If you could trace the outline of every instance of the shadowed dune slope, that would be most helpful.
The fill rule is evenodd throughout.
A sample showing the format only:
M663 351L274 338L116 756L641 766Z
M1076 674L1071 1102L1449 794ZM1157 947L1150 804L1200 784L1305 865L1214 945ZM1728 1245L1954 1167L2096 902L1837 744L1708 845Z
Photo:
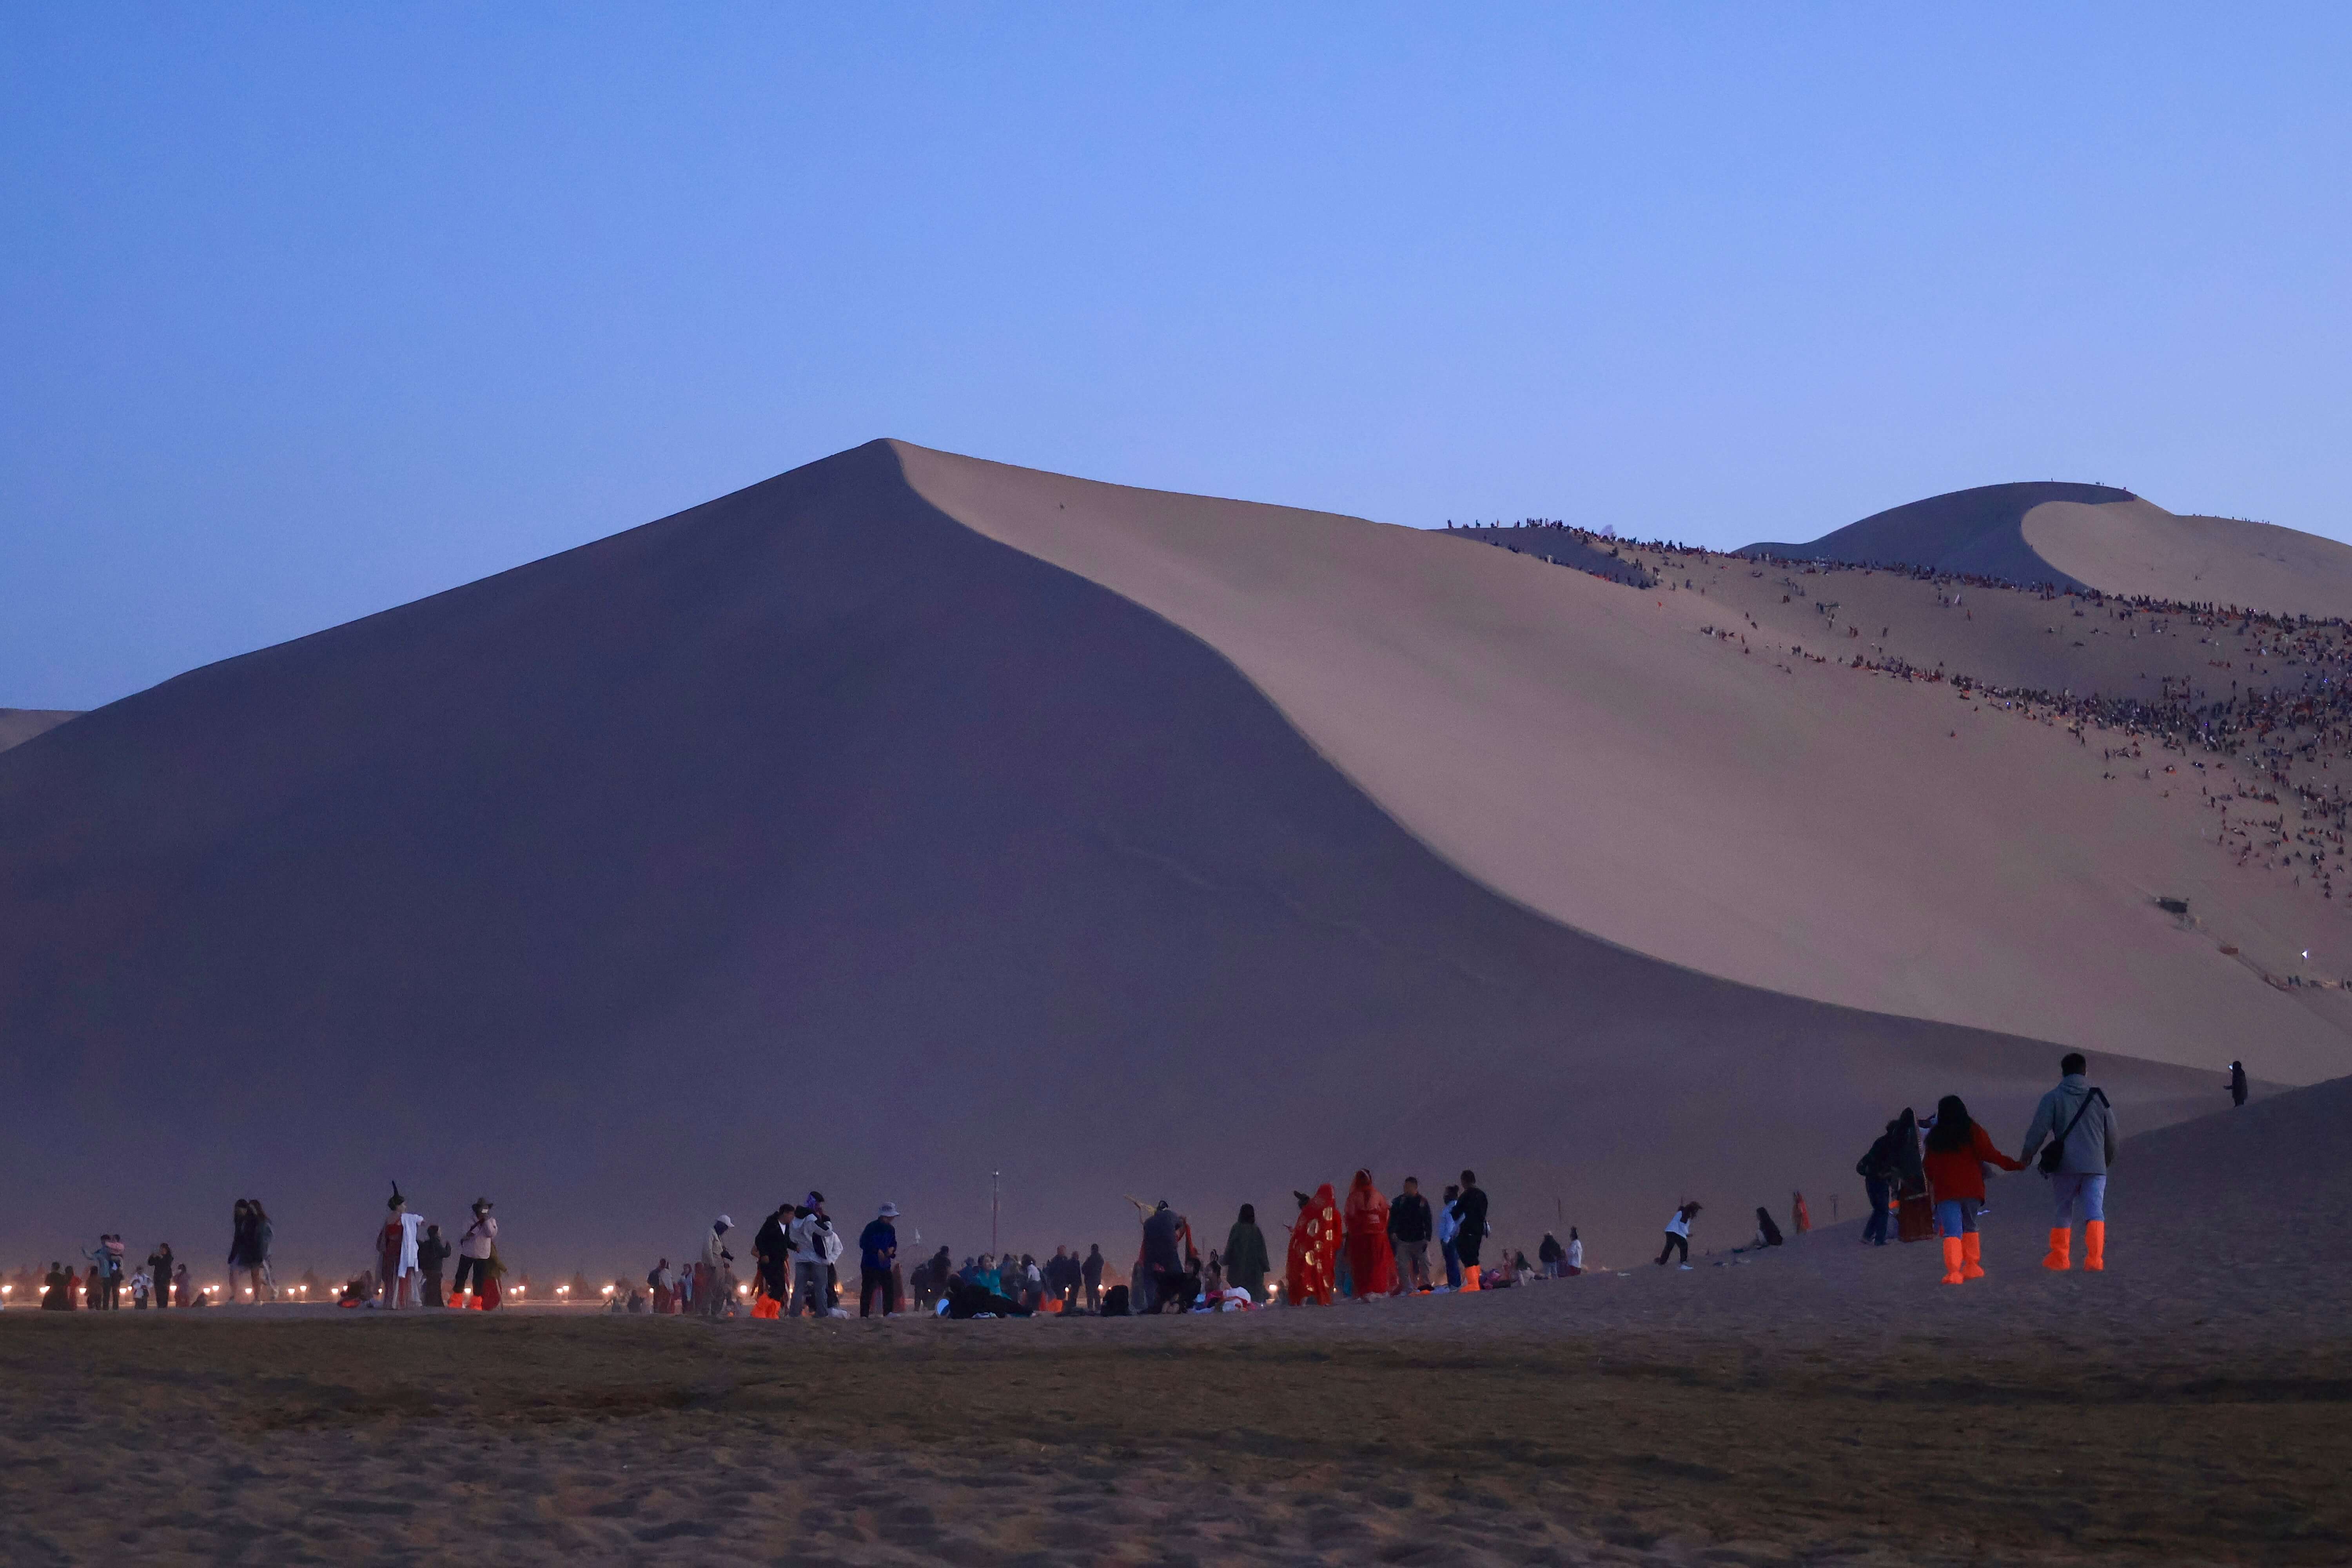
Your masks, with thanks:
M1807 542L1763 542L1747 546L1740 553L1790 559L1909 565L2030 584L2092 588L2105 593L2324 617L2352 616L2352 545L2272 524L2196 515L2176 515L2125 490L2096 485L2032 481L1980 487L1923 500L1883 511Z
M77 710L61 710L0 708L0 752L4 752L32 739L78 716Z
M1448 867L1332 768L1226 659L1167 618L958 524L906 484L897 448L877 442L634 531L310 637L191 672L0 757L0 1086L11 1111L0 1254L52 1257L106 1228L215 1258L235 1194L271 1204L281 1267L355 1268L394 1176L430 1219L452 1221L478 1191L497 1198L513 1262L538 1274L675 1259L721 1209L745 1223L814 1184L854 1230L884 1197L906 1206L908 1245L986 1246L990 1172L1003 1171L1008 1245L1100 1242L1123 1264L1135 1235L1121 1193L1178 1200L1212 1242L1241 1200L1262 1205L1278 1252L1284 1194L1370 1163L1387 1181L1478 1165L1518 1227L1563 1193L1590 1236L1630 1250L1682 1196L1736 1205L1853 1184L1850 1163L1892 1107L1951 1089L2019 1116L2051 1073L2049 1045L1806 1002L1694 973L1563 929ZM2104 1078L2143 1126L2209 1094L2210 1076L2116 1059Z
M1758 605L1791 618L1777 637L1756 626L1753 651L1701 632L1741 616L1723 595L1769 585L1718 556L1714 595L1663 584L1644 592L1458 538L1344 517L1103 485L903 447L910 481L949 514L1165 615L1229 657L1326 756L1423 842L1482 882L1568 925L1695 969L1822 1000L2206 1067L2239 1056L2262 1078L2304 1083L2352 1069L2337 992L2282 991L2222 948L2253 942L2352 974L2352 941L2317 888L2257 888L2221 857L2189 784L2123 789L2073 735L1955 699L1949 687L1895 683L1788 653L1824 637L1810 606ZM2028 664L2050 658L2042 616L1961 623ZM2184 928L2155 902L2181 896L2211 918L2206 932ZM1943 617L1918 584L1873 580L1916 599L1906 618Z

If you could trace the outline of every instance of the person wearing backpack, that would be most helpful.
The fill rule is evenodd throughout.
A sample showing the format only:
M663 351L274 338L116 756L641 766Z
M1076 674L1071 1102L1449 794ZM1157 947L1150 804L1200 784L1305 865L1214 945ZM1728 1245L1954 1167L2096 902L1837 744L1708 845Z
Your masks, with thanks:
M2084 1268L2103 1271L2105 1232L2104 1200L2108 1169L2115 1159L2119 1138L2116 1116L2103 1091L2086 1083L2087 1061L2081 1053L2068 1053L2061 1060L2062 1081L2041 1099L2027 1133L2020 1160L2037 1168L2053 1182L2053 1222L2043 1268L2063 1272L2070 1268L2071 1233L2074 1207L2081 1206L2084 1235Z

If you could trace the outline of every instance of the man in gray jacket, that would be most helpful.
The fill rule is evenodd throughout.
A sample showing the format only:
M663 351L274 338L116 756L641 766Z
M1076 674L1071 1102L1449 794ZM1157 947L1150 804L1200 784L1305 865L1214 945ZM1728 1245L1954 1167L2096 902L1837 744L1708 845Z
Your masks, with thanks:
M2105 1234L2104 1202L2107 1170L2115 1158L2119 1136L2115 1114L2102 1090L2086 1085L2086 1058L2071 1052L2062 1058L2060 1084L2042 1097L2027 1132L2021 1160L2031 1166L2044 1142L2055 1139L2062 1142L2061 1158L2051 1178L2055 1213L2044 1268L2062 1272L2070 1267L2072 1214L2079 1198L2084 1218L2085 1270L2103 1271Z

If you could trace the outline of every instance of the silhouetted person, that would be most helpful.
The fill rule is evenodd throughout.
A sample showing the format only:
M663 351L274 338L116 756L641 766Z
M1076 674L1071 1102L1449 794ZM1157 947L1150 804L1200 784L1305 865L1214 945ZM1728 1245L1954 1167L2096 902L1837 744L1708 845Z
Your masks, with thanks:
M2242 1108L2248 1099L2248 1079L2242 1061L2234 1060L2231 1063L2229 1089L2234 1107Z

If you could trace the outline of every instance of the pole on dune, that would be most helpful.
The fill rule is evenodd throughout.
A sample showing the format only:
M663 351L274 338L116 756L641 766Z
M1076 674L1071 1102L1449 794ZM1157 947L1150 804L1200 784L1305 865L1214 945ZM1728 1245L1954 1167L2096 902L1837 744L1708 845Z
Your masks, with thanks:
M992 1171L992 1221L991 1247L992 1255L998 1250L999 1183L1001 1172Z

